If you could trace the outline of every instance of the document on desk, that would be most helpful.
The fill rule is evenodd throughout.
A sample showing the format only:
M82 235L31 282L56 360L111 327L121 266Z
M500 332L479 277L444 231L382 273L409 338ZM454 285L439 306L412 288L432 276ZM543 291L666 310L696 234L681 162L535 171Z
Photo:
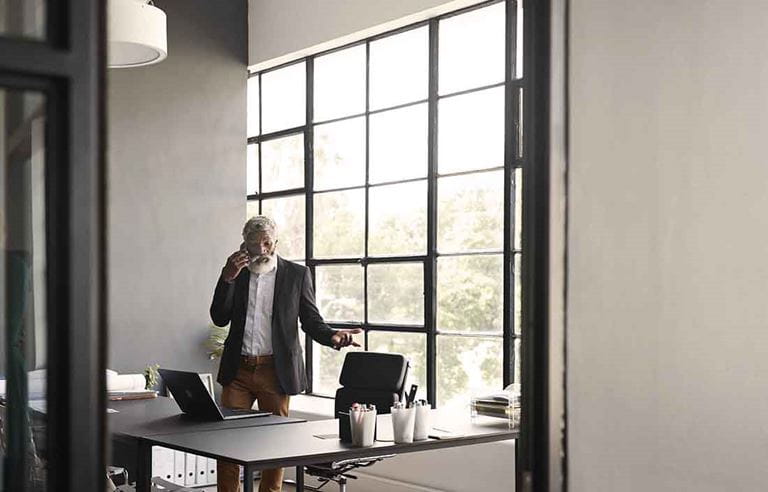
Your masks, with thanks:
M450 429L438 428L433 428L429 431L428 436L430 438L442 440L463 437L464 434Z

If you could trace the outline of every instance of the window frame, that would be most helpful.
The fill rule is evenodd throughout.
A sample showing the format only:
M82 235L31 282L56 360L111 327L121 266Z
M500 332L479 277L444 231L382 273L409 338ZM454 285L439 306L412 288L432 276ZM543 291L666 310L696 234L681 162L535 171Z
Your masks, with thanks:
M515 178L517 170L524 176L526 154L522 147L524 137L521 133L522 120L521 101L526 95L528 79L524 71L517 79L518 0L490 0L393 30L253 73L249 77L259 77L258 111L259 135L247 137L247 145L258 144L258 191L247 195L247 202L257 201L260 214L263 200L301 195L305 196L305 259L295 259L306 263L314 278L316 266L335 265L360 265L363 269L363 319L358 322L327 321L332 328L363 327L367 350L369 332L406 332L426 334L426 354L427 400L437 404L437 337L442 335L468 337L482 339L490 337L501 339L503 350L502 373L503 385L518 381L517 354L521 354L522 328L515 325L516 313L522 307L515 304L515 293L522 275L514 270L516 258L522 266L523 248L515 248L517 205L519 201ZM502 166L438 174L437 147L438 104L441 100L499 87L504 87L504 162ZM437 249L437 184L439 178L499 171L504 171L503 197L504 207L502 248L482 251L439 253ZM503 81L439 95L438 82L439 25L441 20L500 3L505 4L505 63ZM440 331L437 326L437 262L439 257L474 256L499 254L502 258L502 303L503 315L501 332ZM427 245L425 254L396 256L369 256L369 196L371 188L388 185L427 181ZM370 43L384 38L426 26L428 30L429 55L428 98L370 110ZM428 123L426 176L370 184L370 115L410 107L427 102ZM366 53L365 112L314 122L314 60L319 57L364 44ZM424 325L374 323L368 322L368 265L397 263L422 262L424 275ZM365 117L365 184L314 191L314 126ZM314 195L353 189L365 189L364 253L362 257L334 258L315 258L314 253ZM305 103L306 117L304 125L263 134L262 116L263 86L261 78L264 74L301 63L305 63ZM298 133L304 133L304 187L263 193L261 158L262 142ZM314 392L312 339L306 334L305 354L308 382L307 394L326 396ZM524 29L523 38L529 37Z

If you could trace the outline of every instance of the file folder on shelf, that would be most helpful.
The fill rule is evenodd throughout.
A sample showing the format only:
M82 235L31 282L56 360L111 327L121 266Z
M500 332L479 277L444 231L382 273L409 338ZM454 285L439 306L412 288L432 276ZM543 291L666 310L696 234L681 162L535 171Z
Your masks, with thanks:
M196 467L196 456L194 455L185 453L185 474L184 481L183 485L188 486L195 485Z
M170 481L178 485L184 485L185 469L185 453L181 451L173 451L174 455L174 479Z
M211 458L207 458L208 467L208 471L207 475L209 484L217 484L217 461Z
M152 464L152 476L161 478L168 481L172 481L174 478L174 452L170 449L158 446L153 446L152 455L153 453Z
M196 466L195 485L207 485L209 484L208 480L207 465L208 458L200 456L195 456L196 462ZM188 455L189 457L194 455Z

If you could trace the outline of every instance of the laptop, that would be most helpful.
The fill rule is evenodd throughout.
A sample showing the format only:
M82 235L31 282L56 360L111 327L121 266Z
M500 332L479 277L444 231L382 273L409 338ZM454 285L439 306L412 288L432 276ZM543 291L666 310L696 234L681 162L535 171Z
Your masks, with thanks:
M186 414L196 418L207 420L228 420L269 416L270 412L251 410L236 410L219 407L203 383L199 375L194 372L179 371L166 369L159 369L158 371L181 410Z

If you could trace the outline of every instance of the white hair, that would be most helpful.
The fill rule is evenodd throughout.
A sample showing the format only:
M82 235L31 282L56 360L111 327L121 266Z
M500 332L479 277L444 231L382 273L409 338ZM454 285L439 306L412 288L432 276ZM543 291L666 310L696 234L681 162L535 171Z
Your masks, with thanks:
M242 233L245 240L248 236L257 232L267 232L275 239L277 239L277 227L274 221L266 216L261 215L250 218L245 224Z

